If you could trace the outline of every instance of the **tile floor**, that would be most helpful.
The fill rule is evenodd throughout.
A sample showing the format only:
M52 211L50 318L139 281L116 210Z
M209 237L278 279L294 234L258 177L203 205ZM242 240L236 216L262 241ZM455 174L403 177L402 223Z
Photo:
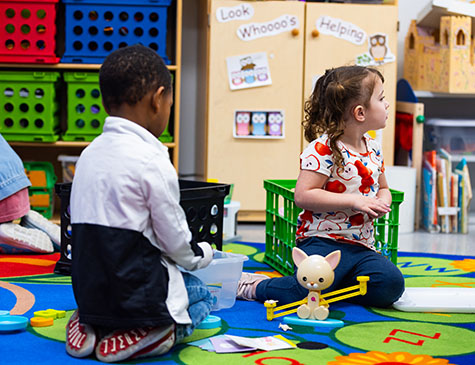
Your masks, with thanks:
M398 243L399 251L408 252L423 252L475 256L475 214L469 220L469 234L453 234L431 233L423 231L418 231L411 233L405 233L399 234ZM237 230L237 234L240 240L247 242L265 242L265 225L260 223L238 223Z

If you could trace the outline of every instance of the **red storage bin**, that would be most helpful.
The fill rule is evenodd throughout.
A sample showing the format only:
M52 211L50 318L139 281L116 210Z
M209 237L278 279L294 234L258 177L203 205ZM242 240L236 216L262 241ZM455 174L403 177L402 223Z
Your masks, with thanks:
M56 44L55 36L56 34L56 7L59 0L16 0L10 1L0 0L0 62L15 63L59 63L59 57L55 54Z

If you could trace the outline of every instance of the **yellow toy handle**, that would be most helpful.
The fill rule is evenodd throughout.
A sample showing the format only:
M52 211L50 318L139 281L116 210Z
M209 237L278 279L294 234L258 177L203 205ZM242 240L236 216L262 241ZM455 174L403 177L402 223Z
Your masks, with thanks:
M357 280L360 284L338 290L320 295L320 304L328 307L330 303L338 301L352 297L360 295L365 295L367 292L367 283L370 279L369 276L358 276ZM264 305L266 308L267 316L267 320L271 321L276 317L278 317L297 312L297 308L282 312L276 314L275 312L307 303L307 297L305 299L277 307L277 301L269 300L264 303ZM355 290L354 292L343 295L336 297L333 296L340 294L349 292ZM333 297L330 299L326 300L327 297Z

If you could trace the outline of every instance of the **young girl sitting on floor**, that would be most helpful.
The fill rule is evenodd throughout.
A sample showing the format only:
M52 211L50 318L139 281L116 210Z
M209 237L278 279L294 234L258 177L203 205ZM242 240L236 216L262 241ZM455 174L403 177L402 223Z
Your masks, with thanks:
M56 247L59 251L60 243L60 227L50 222L40 214L30 209L28 188L31 184L25 173L25 170L21 159L11 147L1 134L0 137L0 253L23 253L27 252L46 253L52 253ZM20 225L13 222L21 218Z
M356 284L356 276L366 275L370 277L367 295L352 298L348 301L363 305L383 307L392 305L404 292L404 279L398 268L390 261L375 250L373 220L390 212L391 196L384 172L383 156L379 143L368 136L367 131L385 128L389 104L384 98L383 77L376 69L357 66L346 66L327 70L318 80L310 99L306 102L304 126L305 136L309 144L300 156L301 169L295 189L295 204L304 210L299 217L296 245L308 255L316 254L324 256L335 250L341 250L341 260L335 271L335 280L326 293ZM308 293L293 276L270 279L264 275L244 273L238 285L238 298L263 302L270 299L277 300L282 305L303 299Z

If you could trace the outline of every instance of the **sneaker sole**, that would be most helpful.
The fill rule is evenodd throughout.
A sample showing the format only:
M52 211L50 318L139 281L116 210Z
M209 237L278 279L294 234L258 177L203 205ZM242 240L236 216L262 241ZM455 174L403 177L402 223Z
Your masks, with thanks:
M71 356L77 358L81 358L86 357L93 353L96 345L96 335L94 331L91 326L84 324L79 324L79 318L78 313L79 312L75 311L68 322L66 329L66 352Z
M150 330L140 329L125 331L118 330L113 332L105 337L97 344L95 352L97 359L103 362L116 362L139 357L155 356L166 352L174 345L174 325Z
M38 229L42 231L47 234L53 243L55 249L60 250L60 238L61 232L60 227L50 221L44 217L39 213L35 211L30 210L28 214L23 217L20 224L25 227Z
M5 223L0 225L0 243L6 244L21 249L25 249L33 252L44 253L51 253L54 251L52 243L48 235L41 230L23 227L13 223Z

